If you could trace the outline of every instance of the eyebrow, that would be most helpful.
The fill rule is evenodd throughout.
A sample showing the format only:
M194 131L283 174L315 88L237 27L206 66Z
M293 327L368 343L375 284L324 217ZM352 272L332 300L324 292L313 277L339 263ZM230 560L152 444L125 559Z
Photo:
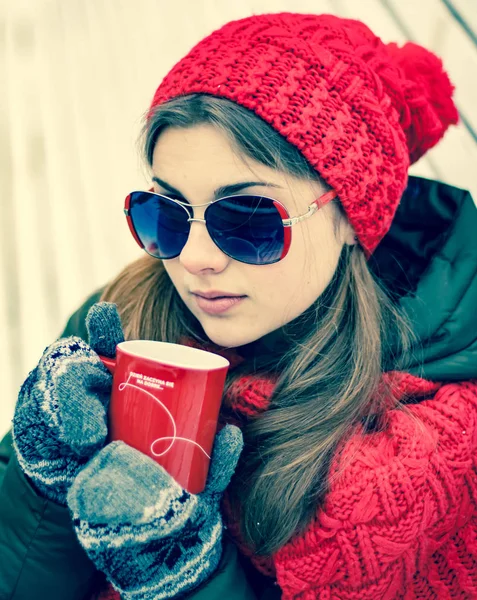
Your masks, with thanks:
M218 187L214 192L214 198L216 199L231 195L249 187L256 186L270 187L283 189L279 185L268 182L242 182ZM151 179L169 191L181 197L186 198L180 191L161 179L155 176Z

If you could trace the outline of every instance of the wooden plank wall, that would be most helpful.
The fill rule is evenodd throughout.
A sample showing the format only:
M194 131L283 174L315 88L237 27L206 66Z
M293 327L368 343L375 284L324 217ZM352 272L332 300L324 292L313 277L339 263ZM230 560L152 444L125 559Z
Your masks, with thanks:
M91 291L103 284L139 254L128 232L122 211L123 198L130 190L144 187L148 181L135 147L142 116L161 78L199 39L229 20L263 12L327 12L363 20L386 41L415 40L441 55L457 89L456 98L463 120L436 149L412 168L414 173L437 178L470 189L477 199L477 37L477 5L475 0L289 0L245 0L224 2L219 0L135 0L14 0L0 0L0 158L0 364L2 387L0 402L0 434L8 428L19 386L48 344L59 334L67 318Z

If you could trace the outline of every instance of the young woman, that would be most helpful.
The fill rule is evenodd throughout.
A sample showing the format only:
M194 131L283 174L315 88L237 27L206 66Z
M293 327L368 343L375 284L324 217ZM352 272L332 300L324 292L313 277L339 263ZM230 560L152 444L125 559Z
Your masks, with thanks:
M151 191L129 193L125 208L132 234L148 254L127 268L72 316L61 338L49 347L20 390L11 436L2 442L4 471L0 509L0 598L120 598L143 600L180 597L326 599L477 598L477 332L475 310L477 303L477 211L467 191L407 175L408 167L434 145L457 119L450 83L438 58L417 45L384 45L364 24L335 17L283 13L255 16L229 23L200 42L161 82L148 112L144 130L144 153L151 170ZM96 354L111 355L123 337L162 340L198 346L226 355L231 362L207 488L200 495L187 494L154 462L121 442L107 443L107 403L112 380Z

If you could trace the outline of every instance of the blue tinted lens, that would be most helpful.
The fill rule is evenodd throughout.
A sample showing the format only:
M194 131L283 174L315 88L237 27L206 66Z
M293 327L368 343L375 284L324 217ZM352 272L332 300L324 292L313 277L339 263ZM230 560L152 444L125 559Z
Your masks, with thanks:
M130 206L130 215L137 234L146 251L152 256L163 259L175 258L179 255L186 243L189 234L190 226L188 222L189 215L186 209L171 200L149 192L132 192Z
M270 198L249 195L247 196L236 196L219 200L210 205L206 212L206 221L209 234L218 247L226 254L238 261L250 264L270 264L279 261L284 247L284 229L281 216Z

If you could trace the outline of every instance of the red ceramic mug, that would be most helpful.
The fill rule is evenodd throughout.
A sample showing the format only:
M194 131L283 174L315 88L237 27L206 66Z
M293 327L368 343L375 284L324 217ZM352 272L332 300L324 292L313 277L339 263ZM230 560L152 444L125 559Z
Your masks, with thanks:
M192 493L199 493L205 486L213 444L216 432L224 385L229 363L225 358L213 353L177 344L143 340L121 342L117 347L115 359L100 356L101 360L114 376L109 413L109 441L120 440L150 456L165 468L183 488Z

